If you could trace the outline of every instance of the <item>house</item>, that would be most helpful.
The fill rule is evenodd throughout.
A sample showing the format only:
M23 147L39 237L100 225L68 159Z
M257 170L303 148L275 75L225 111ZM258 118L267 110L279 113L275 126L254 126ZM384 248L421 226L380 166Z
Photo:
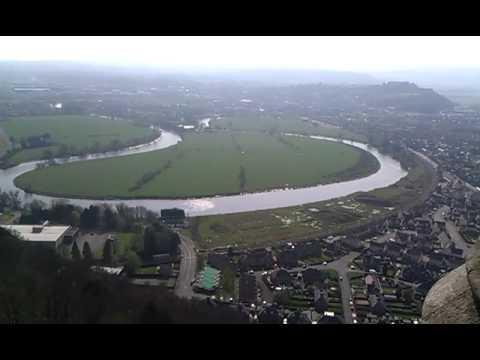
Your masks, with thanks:
M400 230L402 231L397 231L397 236L399 244L400 243L407 243L409 242L416 237L417 233L415 231L405 230Z
M449 235L444 231L442 231L438 236L438 240L442 248L446 248L450 247L453 243Z
M186 218L184 209L173 208L171 209L162 209L161 212L161 220L165 223L171 225L180 225L184 224L185 218Z
M93 271L97 272L104 273L115 276L119 276L123 274L124 274L124 267L114 267L96 266L92 266L90 269Z
M390 241L386 243L385 250L386 255L393 259L396 259L400 257L403 249L404 247L401 245L395 242Z
M157 266L157 273L159 277L167 279L171 277L173 274L173 264L171 263L167 264L162 264Z
M377 316L382 316L386 314L387 310L384 300L382 296L372 295L369 296L370 309L373 314Z
M277 264L282 267L288 268L292 268L298 266L298 256L295 250L295 246L293 246L286 249L281 250L278 254L277 257Z
M308 268L302 272L302 276L304 284L307 286L317 284L323 284L327 278L327 274L323 271L318 269L312 268Z
M169 254L154 254L150 260L145 260L144 263L145 266L154 266L164 264L172 263L178 260L177 258L172 256Z
M273 268L274 262L274 258L271 249L267 248L259 248L257 249L253 249L248 251L246 255L242 256L240 260L241 271L256 270L265 270Z
M318 241L314 240L316 241L312 241L302 242L296 243L294 249L299 259L301 259L309 257L318 257L322 255L323 250L323 246L321 242L322 241Z
M365 285L369 294L377 294L381 293L381 287L378 278L373 274L367 274L364 279Z
M208 255L207 259L207 263L211 266L217 269L223 270L227 268L227 267L232 268L234 267L230 260L230 259L227 253L223 253L211 252Z
M385 247L385 244L372 241L369 245L368 250L372 255L383 255Z
M405 253L404 259L408 262L411 263L417 263L419 262L422 255L422 251L417 247L413 247L413 248L407 250Z
M322 313L328 309L329 300L328 295L328 290L326 289L321 289L316 286L314 288L314 308L316 312L321 313Z
M260 323L269 324L282 324L283 322L283 317L279 308L277 305L272 304L262 308L258 315L258 319Z
M445 255L441 253L437 252L432 252L428 257L428 266L436 270L444 270L449 269L450 265Z
M459 257L463 257L463 250L459 248L457 248L454 242L452 242L449 247L450 253L454 256Z
M257 300L258 291L256 283L256 278L254 274L242 273L239 280L239 303L256 304Z
M341 240L342 245L348 250L355 251L359 251L363 250L363 246L361 241L357 238L351 237L352 236L348 236Z
M272 272L270 276L271 281L272 285L277 287L277 286L281 287L282 286L291 286L292 282L292 279L289 273L284 269L277 269Z
M3 228L11 233L15 236L29 244L34 245L46 245L56 248L63 243L64 237L67 232L71 227L69 226L49 226L47 221L41 225L0 225Z
M430 220L430 219L422 217L420 218L415 218L415 223L416 231L420 234L430 234L432 231L432 224Z
M310 320L308 315L304 312L297 310L298 311L291 312L287 317L287 324L311 324L311 320Z
M364 257L363 261L365 268L365 269L369 270L372 269L378 272L379 273L383 273L384 263L384 262L380 256L374 256L370 254L366 254Z
M328 312L326 310L323 314L323 315L318 322L318 324L343 324L344 322L343 318L340 316L332 312Z
M63 238L63 244L68 245L72 245L74 241L75 241L78 239L79 233L79 228L77 227L71 227L64 233Z

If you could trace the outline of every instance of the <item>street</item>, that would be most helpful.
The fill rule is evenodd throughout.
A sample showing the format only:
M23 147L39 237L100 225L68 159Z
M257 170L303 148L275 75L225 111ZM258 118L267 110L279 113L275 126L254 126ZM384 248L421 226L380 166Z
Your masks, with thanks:
M338 275L339 279L339 284L341 289L342 303L343 310L345 323L349 324L353 323L352 313L349 302L352 296L351 291L349 280L347 274L350 270L349 271L349 266L354 259L361 254L357 252L350 252L350 253L336 260L331 262L326 265L312 265L308 267L322 270L331 269L336 271ZM297 272L305 270L305 269L301 267L296 267L298 268L289 269L288 272Z
M461 235L458 231L457 227L452 221L448 220L447 216L450 210L449 206L442 206L437 210L436 210L433 216L435 221L445 221L446 231L450 236L451 240L454 242L456 247L463 250L464 256L466 258L470 256L473 252L473 246L465 242L465 241Z
M175 294L180 297L192 298L194 294L192 288L192 284L191 284L195 277L197 262L197 258L195 249L193 241L189 238L179 233L178 234L181 240L180 246L181 252L181 258L180 269L175 288Z

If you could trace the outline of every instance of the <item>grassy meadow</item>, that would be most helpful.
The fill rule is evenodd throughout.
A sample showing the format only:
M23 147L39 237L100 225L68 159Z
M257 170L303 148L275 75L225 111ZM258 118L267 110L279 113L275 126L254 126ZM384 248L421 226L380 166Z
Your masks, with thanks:
M22 162L45 158L44 157L45 152L50 149L55 155L62 144L81 152L96 146L100 148L109 146L114 141L119 141L123 143L140 142L144 138L152 135L152 130L148 128L136 126L132 122L107 119L93 116L73 115L56 115L54 116L38 116L20 117L12 118L6 121L0 122L0 126L7 135L14 138L19 143L21 138L49 133L53 142L51 146L26 149L22 149L16 152L8 159L11 164L17 164Z
M288 186L293 187L306 186L335 181L335 174L342 174L342 179L364 176L375 171L378 161L371 155L356 148L341 143L305 138L267 134L255 132L222 132L187 134L182 142L171 148L140 154L123 157L79 162L38 169L22 175L15 180L16 185L30 191L48 194L95 198L168 198L195 197L258 191Z
M298 118L293 118L275 117L267 115L260 116L226 117L212 120L211 125L213 129L223 130L246 131L253 131L269 133L293 133L315 135L340 138L363 142L366 142L366 138L362 135L356 134L348 130L321 123L317 123Z

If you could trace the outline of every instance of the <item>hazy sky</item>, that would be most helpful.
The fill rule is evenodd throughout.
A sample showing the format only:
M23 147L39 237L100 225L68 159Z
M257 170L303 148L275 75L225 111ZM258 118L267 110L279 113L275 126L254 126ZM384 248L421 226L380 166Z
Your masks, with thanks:
M180 68L298 68L364 71L405 70L438 67L472 67L480 65L480 37L0 37L0 60L64 60L118 64L122 65L139 64Z

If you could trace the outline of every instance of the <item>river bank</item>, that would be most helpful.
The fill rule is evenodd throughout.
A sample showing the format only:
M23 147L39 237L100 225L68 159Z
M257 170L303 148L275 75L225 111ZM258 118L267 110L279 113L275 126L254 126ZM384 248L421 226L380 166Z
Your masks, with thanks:
M380 162L380 169L372 175L359 179L305 188L271 191L230 196L217 196L198 199L177 199L161 200L155 199L107 200L97 200L54 197L35 194L27 194L15 186L14 179L18 176L35 168L39 162L32 162L21 164L13 168L0 171L0 188L5 191L19 191L23 201L28 202L36 199L49 203L53 201L65 200L82 207L87 207L92 204L99 204L107 202L113 205L123 203L129 206L142 206L153 211L159 211L164 208L170 208L175 207L184 209L189 216L235 213L256 210L273 209L332 199L348 195L360 191L369 191L391 185L406 176L407 172L401 168L400 164L388 156L383 155L375 149L369 148L366 144L343 140L344 143L357 147L371 153ZM66 161L76 161L128 155L137 153L162 149L175 145L182 139L172 132L163 131L159 139L150 144L142 145L121 151L89 156L85 158L71 158ZM332 141L341 141L333 138L323 138Z

